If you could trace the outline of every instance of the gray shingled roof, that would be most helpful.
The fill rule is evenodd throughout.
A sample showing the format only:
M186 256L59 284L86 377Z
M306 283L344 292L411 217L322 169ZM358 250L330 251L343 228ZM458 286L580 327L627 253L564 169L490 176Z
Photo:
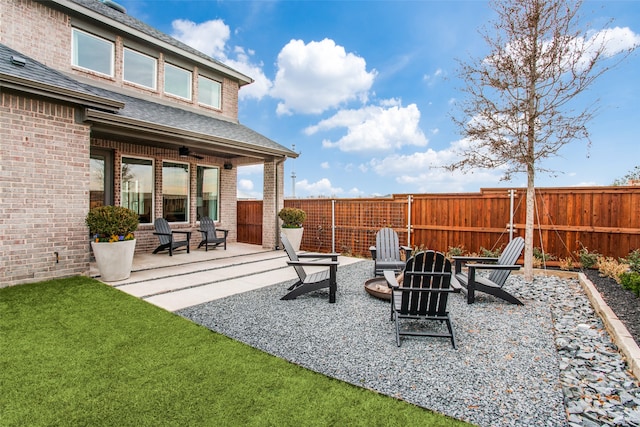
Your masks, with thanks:
M120 118L137 121L142 128L149 129L148 124L173 128L178 135L182 131L201 135L206 139L216 139L236 142L247 149L253 148L262 152L266 150L275 154L297 157L296 153L243 125L182 109L130 96L82 83L60 72L50 68L0 43L0 86L12 76L23 80L23 86L29 87L29 82L48 85L50 92L57 88L77 94L75 102L93 109L97 108L113 117L113 122L117 124ZM18 66L11 63L11 55L17 55L26 59L26 66ZM102 104L95 102L102 100Z

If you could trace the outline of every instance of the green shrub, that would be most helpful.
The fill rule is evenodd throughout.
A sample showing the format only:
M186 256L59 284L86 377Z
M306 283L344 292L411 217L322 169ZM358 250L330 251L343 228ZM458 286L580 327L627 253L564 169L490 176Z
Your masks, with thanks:
M501 248L494 250L490 250L483 247L480 247L480 256L482 257L499 258L501 254L502 250Z
M630 252L628 256L622 261L626 263L627 264L629 264L631 270L637 273L640 273L640 249L635 249L634 251Z
M449 260L453 259L453 257L457 256L461 256L465 253L463 245L459 245L454 247L450 245L446 255Z
M97 241L133 240L133 232L137 230L139 223L139 218L137 213L127 208L119 206L102 206L90 210L85 219L85 223L89 228L92 238Z
M627 272L620 274L620 281L621 285L624 289L632 291L636 296L640 296L640 273L634 271L630 271L632 272Z
M583 268L591 268L596 266L598 260L599 254L595 251L590 251L585 247L583 246L581 242L578 242L582 247L577 253L581 264Z
M302 209L296 208L284 207L278 214L279 218L283 221L282 228L301 228L302 224L306 218L306 213Z

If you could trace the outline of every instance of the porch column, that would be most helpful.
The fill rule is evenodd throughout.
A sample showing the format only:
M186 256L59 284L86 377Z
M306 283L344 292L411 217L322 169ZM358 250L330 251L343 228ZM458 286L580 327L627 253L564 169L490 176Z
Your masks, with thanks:
M277 214L284 205L284 158L276 158L269 160L265 160L263 171L263 213L262 244L263 248L267 248L274 249L279 242L277 234L280 221Z

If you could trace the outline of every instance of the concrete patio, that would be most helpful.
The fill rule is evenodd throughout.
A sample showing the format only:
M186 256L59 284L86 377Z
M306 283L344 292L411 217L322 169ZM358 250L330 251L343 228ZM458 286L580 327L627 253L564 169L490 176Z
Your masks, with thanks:
M269 250L260 246L241 243L229 243L226 250L218 248L207 251L203 249L192 249L190 253L180 249L170 257L168 253L152 254L135 254L131 276L127 280L108 283L125 292L172 312L227 296L291 280L297 278L295 270L287 265L288 259L284 251ZM340 256L339 261L341 266L351 264L362 259ZM99 272L92 262L90 276L100 280ZM304 268L311 273L314 268ZM287 292L283 287L283 295Z

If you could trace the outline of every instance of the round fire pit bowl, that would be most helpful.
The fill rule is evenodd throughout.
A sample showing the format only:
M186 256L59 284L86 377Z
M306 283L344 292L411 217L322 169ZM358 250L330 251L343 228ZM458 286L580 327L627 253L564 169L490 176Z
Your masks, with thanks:
M364 286L366 292L375 297L386 300L391 300L391 288L389 288L384 278L373 278L365 281Z

